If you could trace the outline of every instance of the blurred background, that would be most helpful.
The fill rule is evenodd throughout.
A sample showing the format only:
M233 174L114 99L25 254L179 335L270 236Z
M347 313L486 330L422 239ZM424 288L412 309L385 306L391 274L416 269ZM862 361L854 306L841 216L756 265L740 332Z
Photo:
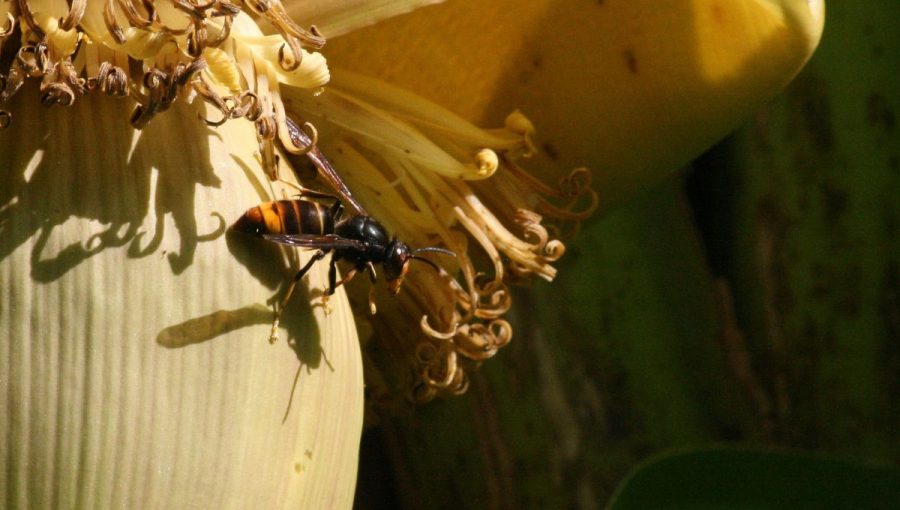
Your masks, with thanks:
M707 450L723 444L814 453L863 467L862 475L842 466L837 472L872 480L869 471L900 464L900 153L897 113L900 109L900 2L830 2L824 37L816 55L786 91L679 175L586 222L559 265L558 280L517 289L511 320L516 332L513 342L474 375L467 395L429 403L407 417L384 418L364 434L356 506L362 508L603 508L635 466L665 452ZM876 487L890 489L897 471L881 470L887 482Z

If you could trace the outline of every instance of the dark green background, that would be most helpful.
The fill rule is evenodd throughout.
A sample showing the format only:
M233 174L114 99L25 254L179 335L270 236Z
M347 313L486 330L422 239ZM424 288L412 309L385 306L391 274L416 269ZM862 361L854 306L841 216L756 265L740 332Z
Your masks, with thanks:
M628 473L640 463L670 449L707 451L694 459L699 481L680 463L644 479L696 482L701 500L669 503L678 508L715 508L716 493L726 501L721 508L774 508L781 492L823 496L809 508L846 508L847 487L875 476L865 467L812 457L709 457L709 445L736 444L761 451L790 449L866 461L867 465L895 467L900 463L900 139L896 118L900 107L900 2L895 0L829 1L824 39L812 61L788 89L738 132L698 159L685 175L646 191L630 203L588 223L559 265L559 279L516 292L515 340L475 375L467 395L421 407L413 417L388 419L365 434L357 500L358 508L602 508ZM760 484L743 487L773 487L772 501L740 499L740 483L726 497L708 477L737 469ZM900 488L891 495L897 472L879 471L882 493L859 501L855 508L887 508L884 501L900 500ZM820 482L829 478L779 477L785 484L766 484L766 477L794 469L846 473L846 485ZM651 483L630 494L645 497L668 492Z

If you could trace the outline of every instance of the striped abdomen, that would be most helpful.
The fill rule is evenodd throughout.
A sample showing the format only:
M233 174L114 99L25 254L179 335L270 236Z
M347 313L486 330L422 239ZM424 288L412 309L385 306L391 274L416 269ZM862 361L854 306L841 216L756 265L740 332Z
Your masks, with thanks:
M295 235L299 234L322 235L334 233L334 214L332 209L316 202L301 200L280 200L261 204L248 210L235 224L233 228L239 231L255 235L269 234L280 235Z

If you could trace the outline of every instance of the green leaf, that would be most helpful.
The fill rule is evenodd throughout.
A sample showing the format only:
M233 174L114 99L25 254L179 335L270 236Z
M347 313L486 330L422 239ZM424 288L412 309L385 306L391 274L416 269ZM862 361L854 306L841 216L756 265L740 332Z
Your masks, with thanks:
M660 456L639 467L620 487L610 506L610 510L683 508L700 509L728 509L827 508L880 509L895 508L900 500L900 470L870 465L849 460L804 454L719 448L709 450L682 452Z

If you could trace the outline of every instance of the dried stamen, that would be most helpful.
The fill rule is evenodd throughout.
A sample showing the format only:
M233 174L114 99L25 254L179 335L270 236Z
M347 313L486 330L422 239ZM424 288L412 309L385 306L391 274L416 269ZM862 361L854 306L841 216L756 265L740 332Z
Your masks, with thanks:
M16 19L11 13L7 12L7 28L0 30L0 42L7 37L12 34L16 26Z
M126 41L124 31L117 23L114 11L114 0L105 0L103 13L103 17L107 30L118 44L124 44Z
M23 84L26 77L27 77L20 66L14 65L13 66L5 77L3 90L0 93L0 103L6 102L9 99L14 96Z
M541 211L556 218L571 221L582 221L590 217L596 209L599 203L599 198L597 193L591 186L592 173L584 167L574 169L571 173L561 179L558 190L540 181L523 169L514 161L504 159L504 164L517 179L541 195L570 200L566 206L558 206L554 205L542 197L538 199ZM586 195L588 204L579 211L574 208Z
M85 92L85 80L79 77L71 61L67 58L51 66L45 72L41 85L41 100L44 105L58 105L67 106L74 102L76 92L81 93Z
M289 152L296 155L303 155L308 153L314 149L318 142L318 132L313 124L305 122L298 128L306 134L305 138L307 141L304 145L300 146L293 143L295 137L299 138L298 134L288 138L290 143L283 143L283 147Z
M127 75L122 68L115 66L108 62L103 62L100 67L97 77L89 79L87 83L88 89L98 89L103 92L116 97L122 97L127 96L129 91L128 86L129 83Z
M60 20L59 28L64 31L70 30L79 24L84 15L87 4L87 0L71 0L69 11L66 16L66 17Z
M145 17L140 14L132 3L128 0L118 0L118 4L126 18L133 27L141 29L150 27L153 24L155 16L155 9L153 9L152 3L145 3L144 7L148 8L148 15Z
M208 47L218 47L228 38L230 34L233 21L233 13L229 13L227 14L215 14L218 16L224 16L222 29L216 38L207 42Z
M293 71L300 66L303 58L301 47L305 46L318 49L325 45L325 40L314 26L307 30L299 26L289 17L281 3L276 0L245 0L245 4L252 10L267 19L276 29L284 39L287 45L291 50L292 58L286 58L283 45L278 51L279 63L284 71L288 72Z
M39 39L43 40L46 36L44 31L38 24L27 0L18 0L17 4L19 9L19 14L22 18L22 19L33 34Z

